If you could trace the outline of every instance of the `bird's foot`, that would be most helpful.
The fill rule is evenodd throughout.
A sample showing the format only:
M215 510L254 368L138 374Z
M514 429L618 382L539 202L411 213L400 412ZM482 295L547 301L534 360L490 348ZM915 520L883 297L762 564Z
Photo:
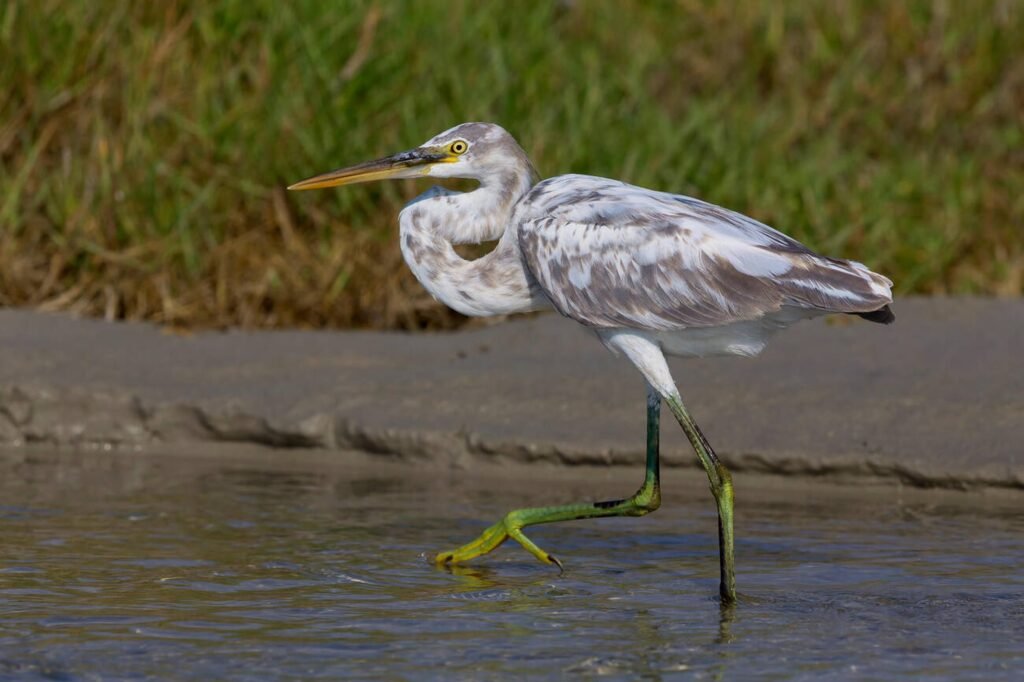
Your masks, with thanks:
M563 570L561 562L552 555L544 551L529 539L521 530L523 525L516 510L506 515L504 519L488 528L476 539L454 550L437 554L434 560L437 565L444 565L465 562L488 553L494 550L510 538L518 542L541 562L558 566L559 570Z

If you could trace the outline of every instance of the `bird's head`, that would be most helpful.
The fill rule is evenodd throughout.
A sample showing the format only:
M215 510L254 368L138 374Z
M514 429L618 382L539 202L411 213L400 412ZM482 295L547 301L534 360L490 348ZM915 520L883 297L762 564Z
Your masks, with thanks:
M317 189L387 179L435 177L440 178L466 178L484 181L495 175L510 171L535 175L531 164L514 138L499 125L488 123L463 123L435 136L417 148L319 175L291 185L288 189L295 190Z

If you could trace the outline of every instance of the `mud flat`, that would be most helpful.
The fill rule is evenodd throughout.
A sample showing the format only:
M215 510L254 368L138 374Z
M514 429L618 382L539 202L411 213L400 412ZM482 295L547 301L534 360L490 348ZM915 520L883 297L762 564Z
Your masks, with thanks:
M388 458L466 468L485 460L493 464L544 462L565 465L629 465L643 462L643 382L624 360L612 357L588 331L553 314L449 334L296 331L203 333L181 337L144 324L113 323L16 310L0 310L0 444L99 447L166 452L186 446L233 443L335 451L342 458L355 451ZM738 471L821 477L853 482L889 478L920 486L1024 488L1024 300L908 299L896 303L897 323L884 327L850 319L806 323L781 334L761 357L672 361L682 394L724 460ZM678 429L667 421L663 439L668 466L697 466Z

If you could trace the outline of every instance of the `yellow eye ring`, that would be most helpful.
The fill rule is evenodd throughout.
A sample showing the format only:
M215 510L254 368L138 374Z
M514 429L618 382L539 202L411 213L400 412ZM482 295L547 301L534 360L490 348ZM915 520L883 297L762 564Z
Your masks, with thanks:
M456 140L449 145L449 151L454 154L460 155L467 151L468 145L465 141L461 140Z

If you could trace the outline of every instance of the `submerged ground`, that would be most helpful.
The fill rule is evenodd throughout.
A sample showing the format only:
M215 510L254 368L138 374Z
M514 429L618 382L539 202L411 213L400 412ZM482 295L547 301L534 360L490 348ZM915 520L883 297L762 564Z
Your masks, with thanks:
M719 607L714 508L702 474L673 471L664 478L665 506L652 516L559 524L535 529L531 537L564 559L564 575L540 563L512 544L465 568L437 569L426 557L470 537L510 507L622 495L633 488L638 477L616 469L510 465L469 473L423 464L387 464L366 455L247 449L236 445L214 451L185 448L150 457L28 449L0 452L0 515L5 537L0 566L0 677L7 679L450 679L673 678L829 679L910 677L929 680L1004 679L1024 671L1024 575L1024 517L1017 492L920 491L891 484L856 487L751 474L737 476L737 552L740 601L733 609Z

